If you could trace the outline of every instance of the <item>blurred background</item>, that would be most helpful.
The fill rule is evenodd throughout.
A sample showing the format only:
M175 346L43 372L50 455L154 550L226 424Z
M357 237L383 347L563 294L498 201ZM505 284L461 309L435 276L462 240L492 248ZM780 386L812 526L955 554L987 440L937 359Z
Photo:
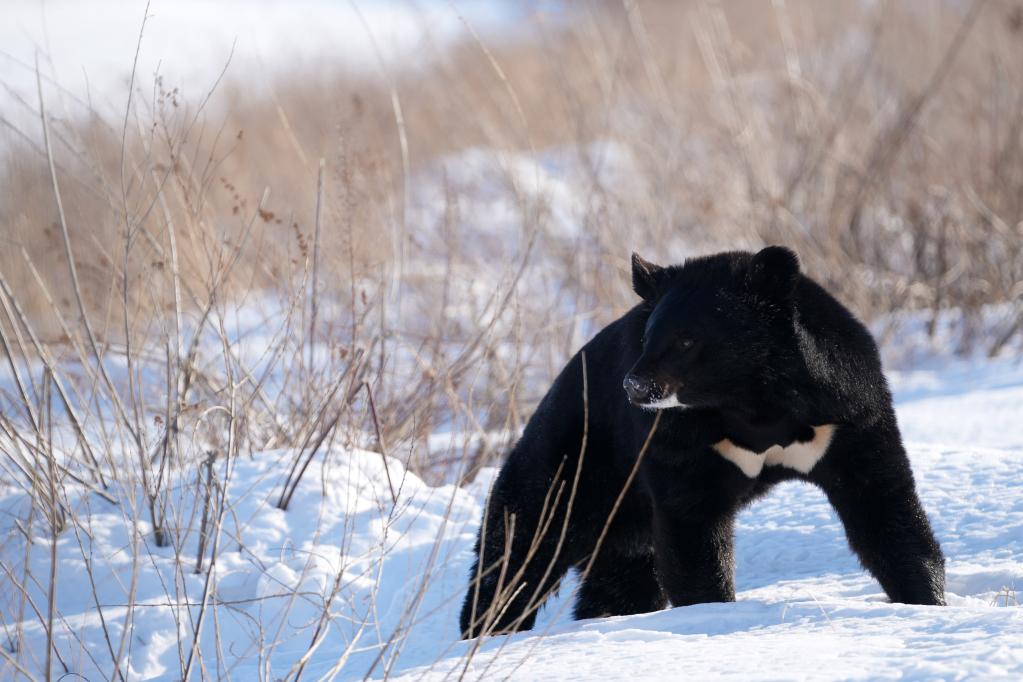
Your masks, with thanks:
M164 424L222 400L225 376L247 377L243 434L253 449L305 443L311 434L346 424L345 438L406 446L412 467L438 479L473 470L500 452L491 435L516 433L555 373L591 334L635 304L627 270L631 251L665 264L708 252L781 243L797 249L805 269L872 325L891 367L912 367L935 354L969 356L1019 355L1023 326L1023 4L1017 0L896 2L787 0L570 2L229 2L20 2L5 2L0 30L0 267L7 352L35 358L85 381L97 377L100 355L120 369L106 369L109 404L81 394L81 402L114 411L115 393L136 400L158 442Z

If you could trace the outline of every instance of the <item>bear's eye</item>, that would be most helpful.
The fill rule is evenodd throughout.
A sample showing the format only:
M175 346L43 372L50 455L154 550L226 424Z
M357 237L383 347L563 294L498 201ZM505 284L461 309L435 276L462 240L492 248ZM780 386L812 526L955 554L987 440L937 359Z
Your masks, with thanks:
M683 350L688 350L694 345L694 341L691 339L682 339L679 343L680 348Z

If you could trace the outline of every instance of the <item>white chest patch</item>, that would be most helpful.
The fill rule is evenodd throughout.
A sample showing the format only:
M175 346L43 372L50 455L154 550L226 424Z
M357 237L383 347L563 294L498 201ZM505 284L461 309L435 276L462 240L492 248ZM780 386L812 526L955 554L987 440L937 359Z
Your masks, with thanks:
M786 447L775 445L759 455L736 445L726 438L712 446L720 455L734 464L749 478L755 478L760 474L764 466L783 466L807 474L826 453L834 434L835 428L833 424L814 427L814 438L806 442L795 442Z

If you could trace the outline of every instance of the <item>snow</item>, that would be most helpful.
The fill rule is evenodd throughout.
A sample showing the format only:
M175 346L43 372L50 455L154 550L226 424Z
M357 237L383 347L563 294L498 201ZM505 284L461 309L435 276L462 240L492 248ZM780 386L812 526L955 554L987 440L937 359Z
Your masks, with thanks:
M573 679L843 679L1018 679L1023 672L1023 614L1009 592L1007 608L999 590L1023 584L1023 497L1016 486L1021 462L1020 452L965 445L909 445L920 492L948 559L948 608L888 604L879 586L861 569L845 544L842 528L820 493L807 485L785 484L740 516L737 533L737 603L689 606L657 613L573 623L561 617L548 630L491 639L470 664L468 678L563 679L569 670ZM464 665L461 650L438 663L406 671L399 679L440 679ZM971 411L966 400L959 405L963 421L983 421L983 413Z
M808 485L785 483L740 516L737 531L737 603L690 606L641 615L573 622L570 617L572 579L545 608L534 631L484 640L467 666L467 655L478 643L458 641L457 616L471 558L471 546L493 469L486 470L468 487L428 487L393 458L386 462L399 501L392 505L383 458L378 453L337 448L314 460L286 512L275 506L293 451L280 450L238 458L229 470L217 463L215 477L226 482L231 511L224 516L209 608L198 651L207 676L284 677L308 650L335 584L326 636L305 663L304 677L427 679L553 679L899 679L1019 678L1023 673L1023 615L1014 592L1023 582L1023 497L1017 484L1023 458L1016 428L990 428L994 405L998 424L1021 423L1023 379L1014 360L946 362L947 368L891 372L900 417L923 501L948 559L948 608L891 604L847 548L841 526L820 492ZM182 512L177 523L191 530L178 548L154 546L146 525L129 512L137 491L117 490L119 507L85 494L73 503L81 528L64 532L58 541L57 643L69 669L89 678L110 677L104 620L114 649L119 648L132 589L128 678L179 678L207 577L193 572L197 546L197 481L184 476L174 484L171 507ZM28 560L39 582L29 587L35 604L45 607L49 552L45 523L36 518L30 551L11 520L24 517L29 503L22 492L0 498L5 538L0 554L7 568ZM30 669L39 670L46 647L41 620L26 612L19 620L4 592L3 623L23 628Z
M893 387L899 403L905 439L929 443L953 443L986 445L1018 451L1023 450L1023 432L1021 428L1020 407L1023 403L1023 361L1018 357L992 360L961 360L953 362L941 369L922 369L893 373ZM964 414L963 405L968 405L971 412ZM972 419L971 414L982 415Z
M982 342L976 352L963 356L951 354L948 350L956 347L962 335L965 322L957 310L939 312L933 330L928 334L925 315L903 313L897 321L897 342L890 345L885 360L890 369L888 375L899 409L903 438L919 442L987 446L1019 451L1023 448L1023 432L1020 428L1020 407L1023 403L1023 341L1017 339L995 357L986 357ZM1016 316L1013 305L988 306L981 316L975 333L980 340L1000 338Z

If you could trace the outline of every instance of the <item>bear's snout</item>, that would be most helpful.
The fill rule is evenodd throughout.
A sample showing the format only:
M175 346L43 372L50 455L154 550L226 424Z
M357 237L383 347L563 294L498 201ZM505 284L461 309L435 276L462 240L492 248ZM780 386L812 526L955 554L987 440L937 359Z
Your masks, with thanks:
M640 405L646 404L660 399L660 387L652 380L630 373L625 376L623 386L630 400L633 404Z

